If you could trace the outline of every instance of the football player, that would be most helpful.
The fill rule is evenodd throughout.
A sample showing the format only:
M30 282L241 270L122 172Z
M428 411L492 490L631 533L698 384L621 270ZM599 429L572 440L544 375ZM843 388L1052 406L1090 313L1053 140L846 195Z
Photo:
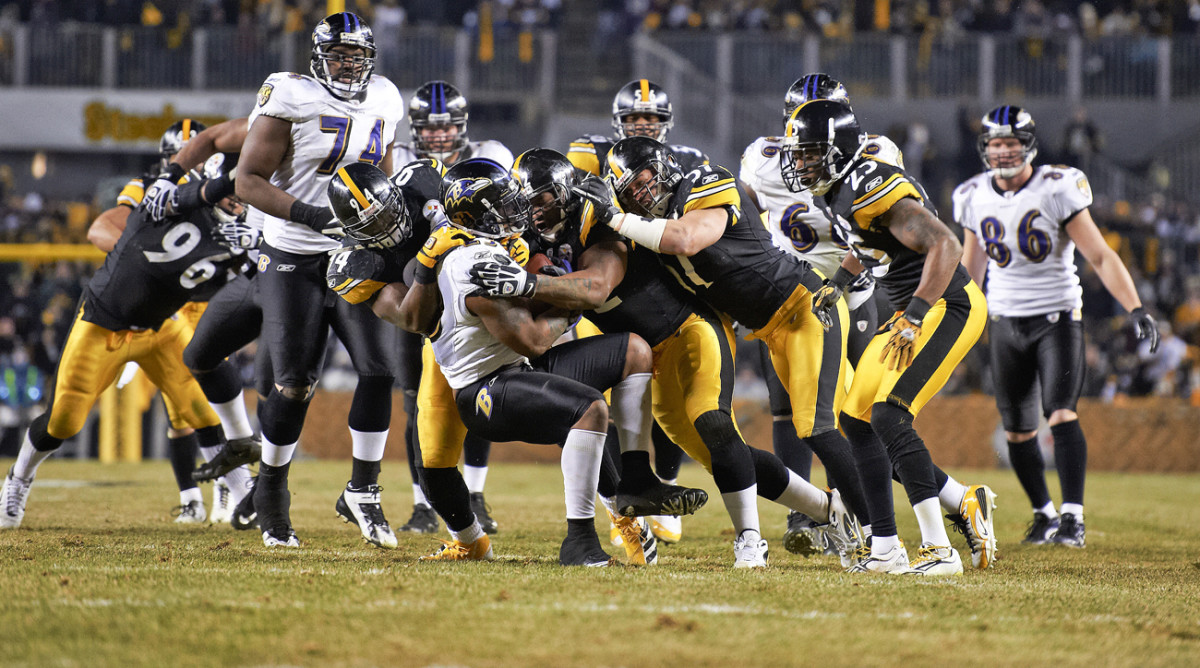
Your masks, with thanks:
M55 388L48 411L33 421L0 495L0 528L20 527L31 484L39 465L81 429L98 396L115 380L126 362L136 362L152 382L164 392L172 429L194 429L200 443L220 445L220 421L204 400L202 392L182 362L182 352L191 334L191 326L176 313L189 301L202 301L246 265L245 253L214 233L224 216L240 216L241 205L233 196L233 181L225 173L211 179L194 179L179 188L177 200L162 223L152 223L142 207L131 212L118 242L85 289L82 303L60 357Z
M644 136L665 143L674 122L672 106L668 95L664 89L646 79L639 79L623 85L614 97L612 111L613 136L597 135L586 135L577 139L570 144L567 156L573 165L591 174L604 177L608 170L606 156L614 143L627 137ZM652 438L655 451L655 469L662 480L669 484L675 484L682 461L683 453L679 446L671 442L656 421L653 426ZM678 516L654 516L650 518L651 528L659 539L667 543L676 543L682 538L682 522ZM710 163L708 156L698 149L673 143L669 148L685 171ZM594 328L584 322L576 334L585 335L594 332Z
M653 411L657 418L684 431L683 449L719 480L740 474L723 469L731 458L723 454L729 450L749 450L760 496L841 524L852 523L837 494L828 495L787 470L778 459L764 451L746 447L730 405L732 390L733 341L730 326L670 275L653 252L628 242L603 224L604 217L613 215L612 196L604 182L591 175L579 182L565 156L546 149L535 149L519 156L514 171L532 197L534 227L546 252L576 270L558 277L533 276L486 265L473 269L473 280L491 294L503 294L506 283L514 286L506 292L524 294L560 307L588 310L594 323L606 332L633 331L650 343L654 352ZM643 447L640 452L623 452L622 480L638 471L642 477L653 479ZM745 548L735 551L735 568L766 566L766 554ZM633 465L639 457L643 462L640 468Z
M989 339L996 386L995 397L1005 430L1012 467L1031 502L1034 514L1023 542L1037 544L1051 542L1079 548L1085 545L1083 505L1087 454L1086 441L1075 410L1084 378L1084 341L1081 293L1074 257L1076 247L1091 264L1110 294L1128 311L1139 339L1149 338L1151 353L1158 347L1159 332L1155 320L1142 305L1132 279L1117 253L1108 246L1088 211L1093 199L1086 174L1072 167L1035 165L1037 142L1034 118L1024 108L1003 104L984 115L977 148L986 170L959 185L954 192L954 217L965 231L963 262L978 285L985 285L991 319ZM1062 495L1061 515L1056 511L1047 487L1043 457L1037 442L1039 393L1041 413L1049 422Z
M717 311L744 325L767 343L775 369L788 386L794 409L793 421L799 433L809 437L814 450L842 484L841 494L856 515L868 516L850 447L837 430L836 411L844 394L845 305L840 306L828 332L807 307L821 280L808 264L774 247L763 225L743 223L743 195L733 175L722 167L705 165L684 174L668 148L647 137L629 137L618 142L608 154L609 177L622 211L604 221L619 234L655 252L675 279ZM711 453L724 458L722 468L735 474L716 479L739 536L734 548L751 559L767 549L761 536L755 502L755 475L745 443L740 447L725 447ZM846 567L858 538L856 528L847 524L833 527ZM692 425L662 423L663 429L675 443Z
M860 473L870 490L872 534L871 550L851 568L855 571L913 572L926 575L960 575L963 561L950 543L941 516L937 470L911 422L979 337L986 315L986 301L959 263L962 249L953 233L932 211L923 190L904 173L895 144L869 140L846 102L814 99L796 108L788 122L780 156L781 178L792 192L809 190L828 206L851 250L837 271L813 297L812 310L826 320L841 303L841 294L866 266L897 310L863 352L843 408L841 424L859 452ZM917 514L922 536L917 558L910 561L896 533L890 488L890 473L894 467ZM994 555L994 535L990 529L992 502L991 491L979 486L967 516L983 515L989 525L979 538L991 541L982 554ZM967 497L965 487L955 497Z
M779 166L780 136L759 137L745 149L742 155L739 181L748 196L762 213L776 246L806 261L825 276L833 276L847 250L845 242L834 235L835 228L822 207L813 203L810 192L793 193L785 187L780 176ZM804 440L799 438L793 425L791 402L786 390L773 371L766 346L759 340L757 346L765 372L773 423L773 444L775 452L788 467L807 480L811 475L812 450ZM850 365L855 366L876 328L878 315L873 295L874 283L865 271L846 293L851 325L847 334L847 354ZM795 108L811 99L832 99L849 101L847 91L840 82L822 73L805 75L794 82L785 95L784 122ZM800 513L789 513L783 545L788 551L806 556L830 549L822 533L816 530L816 522ZM837 485L833 478L827 475L830 486Z
M397 143L394 147L396 164L403 165L419 159L435 159L448 167L462 160L473 158L488 158L509 169L513 162L513 152L496 140L469 141L468 134L469 103L458 89L445 81L435 80L424 84L415 91L409 104L410 143ZM414 431L416 427L415 402L422 371L422 336L411 332L399 331L400 353L399 382L405 394L404 408L407 416L406 442L414 500L412 516L400 530L422 533L436 533L438 529L437 515L430 507L421 489L417 467L421 458L415 447ZM487 533L494 534L499 529L484 496L490 449L490 443L468 433L463 448L465 481L471 494L472 508Z
M327 254L339 244L320 232L332 226L333 216L328 207L327 184L340 167L356 162L367 162L392 171L392 145L403 107L399 92L388 79L374 75L375 47L371 29L355 14L344 12L325 17L312 32L311 76L288 73L273 73L261 87L241 156L241 175L237 180L239 196L266 215L256 277L263 313L262 333L273 374L273 388L257 409L263 437L262 462L254 499L265 546L299 546L289 515L288 471L318 377L330 325L345 344L359 377L348 419L353 445L353 472L340 501L351 509L365 538L382 547L394 547L397 541L383 514L377 482L390 419L395 343L391 330L378 321L366 306L352 306L325 291Z
M88 232L89 241L105 252L111 252L126 227L127 218L132 210L141 206L158 215L157 221L166 213L167 194L189 177L188 171L180 170L167 177L167 166L198 137L208 130L202 122L185 118L172 124L163 134L159 146L159 161L147 175L130 180L119 194L116 206L102 213L90 226ZM207 434L205 444L198 444L191 428L177 430L168 426L169 457L180 491L181 504L177 509L176 523L202 523L206 518L213 523L228 522L233 507L245 493L249 480L249 469L229 470L229 476L218 480L213 489L212 513L205 512L200 493L189 473L196 464L196 453L198 449L206 461L220 451L221 441ZM191 328L195 328L201 315L207 310L205 303L186 304L179 314ZM163 198L159 206L152 206L144 199L147 193L153 196L161 191ZM170 189L160 189L156 180L171 178ZM221 163L213 167L218 172L229 172L231 166ZM203 170L203 160L192 165ZM125 371L136 370L136 365L128 365ZM224 365L225 370L232 370L232 365ZM189 175L196 179L200 172Z

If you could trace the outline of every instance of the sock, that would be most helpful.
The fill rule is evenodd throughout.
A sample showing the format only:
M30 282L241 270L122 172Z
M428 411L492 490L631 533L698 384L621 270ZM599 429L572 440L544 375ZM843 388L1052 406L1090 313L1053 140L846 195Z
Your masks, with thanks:
M595 505L601 460L601 455L606 433L580 429L570 429L564 444L560 462L564 480L564 488L566 507L567 520L595 518Z
M896 535L896 530L891 476L892 465L884 447L873 431L869 423L853 418L843 412L840 417L840 422L851 444L869 511L869 518L858 517L861 523L865 518L876 530L884 535Z
M186 506L194 501L203 503L202 493L193 483L192 487L180 490L180 501L181 505Z
M269 439L264 434L262 446L262 455L261 460L262 464L275 467L281 467L287 465L292 459L297 446L297 442L293 442L285 445L278 445L269 441Z
M774 452L783 462L788 469L794 472L806 481L811 479L813 452L803 440L799 438L790 414L785 416L775 416L772 426L772 439Z
M932 497L912 505L922 534L922 543L937 546L949 546L950 542L945 527L938 498Z
M1064 502L1060 508L1062 515L1070 514L1075 516L1079 521L1083 521L1083 508L1082 504L1066 503Z
M412 487L413 487L414 506L421 505L430 506L429 502L426 497L419 483L415 483Z
M1040 508L1034 507L1035 512L1040 512L1050 519L1057 518L1059 515L1052 502L1048 502Z
M168 439L168 455L171 467L176 480L178 489L185 490L196 486L191 476L192 471L196 468L197 440L194 432L186 435Z
M480 438L468 432L463 440L463 458L465 466L483 467L487 468L490 456L491 441Z
M665 482L669 480L673 482L667 483L672 485L677 478L684 456L684 452L678 445L671 441L661 429L651 428L651 439L654 446L655 471L659 478Z
M198 450L201 457L205 462L211 461L218 453L221 449L221 446L202 446L198 448Z
M488 466L478 466L464 465L463 472L463 476L468 489L472 493L483 493L488 470Z
M614 459L608 446L608 441L612 439L612 429L610 423L610 429L606 437L605 445L602 449L600 468L597 487L597 492L602 498L607 497L614 500L620 483L620 477Z
M803 440L824 465L827 471L841 482L839 490L846 505L856 517L864 517L870 513L854 453L846 437L835 428L825 432L807 437Z
M873 536L871 540L871 554L875 557L881 557L885 555L894 548L900 545L900 541L897 535L893 534L888 536Z
M452 537L459 542L465 544L470 544L480 539L485 534L477 519L465 529L460 531L450 530Z
M351 428L350 431L352 439L352 456L356 459L373 462L378 462L382 459L386 446L389 430L385 429L380 431L361 431Z
M1056 465L1062 491L1063 504L1083 504L1087 459L1087 444L1078 420L1067 421L1050 427L1054 440L1054 450Z
M636 373L630 375L611 388L611 419L617 430L621 452L636 450L649 452L651 443L651 427L653 420L651 408L650 373Z
M949 475L939 491L938 497L942 508L946 513L958 515L961 503L967 492L967 487L963 485Z
M247 413L242 392L239 392L234 399L223 403L209 403L218 416L227 439L231 440L235 439L252 437L254 433Z
M231 506L236 506L250 489L251 481L250 471L247 465L242 465L225 474L224 479L230 490L231 498Z
M650 456L648 452L642 451L621 452L620 459L621 488L627 490L643 490L657 481L650 466Z
M755 530L761 534L757 504L757 485L753 484L748 487L739 491L725 492L721 494L724 504L733 524L735 535L739 535L747 529Z
M364 460L357 457L352 458L352 475L350 481L350 486L356 489L360 489L377 484L381 468L381 462Z
M54 454L55 450L37 450L31 443L27 435L12 469L14 477L24 480L31 480L35 477L37 469L41 463Z
M1034 508L1043 506L1051 502L1045 476L1045 463L1036 436L1023 441L1007 441L1010 461L1015 474Z
M803 513L817 522L822 524L828 522L830 496L795 473L790 471L787 487L779 497L773 500L795 511Z

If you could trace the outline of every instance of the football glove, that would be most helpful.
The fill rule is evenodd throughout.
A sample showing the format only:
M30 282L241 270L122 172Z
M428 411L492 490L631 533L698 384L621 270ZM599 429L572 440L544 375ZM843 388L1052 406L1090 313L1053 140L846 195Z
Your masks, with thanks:
M478 263L470 269L470 281L481 289L484 296L495 297L531 297L536 287L537 277L527 271L510 258Z
M226 246L248 250L258 248L261 238L261 231L255 227L242 221L232 221L219 223L216 228L216 232L219 242Z
M510 257L519 265L523 267L527 264L531 256L529 245L521 237L517 236L505 240L501 243L508 252Z
M1156 319L1146 311L1144 307L1139 307L1130 312L1130 318L1134 325L1137 338L1140 341L1149 339L1150 343L1150 347L1149 351L1152 353L1156 352L1160 342L1160 335Z
M450 225L444 225L433 230L417 256L421 265L430 270L434 269L442 255L452 249L465 244L473 240L473 236L462 230Z
M162 221L173 211L178 210L178 185L170 179L170 175L164 173L157 178L146 191L141 204L147 215L152 222Z
M598 178L586 178L578 185L572 188L572 192L594 206L594 215L598 223L607 225L613 217L622 212L614 205L611 191L606 183Z
M326 285L350 304L356 304L366 301L386 284L382 279L386 265L384 258L378 251L359 246L341 248L331 253L326 275Z
M825 280L822 286L814 293L812 303L812 310L826 331L833 325L834 312L838 301L842 296L846 288L855 278L853 274L840 266L831 279Z
M891 322L891 333L881 352L880 359L880 364L886 364L889 370L902 370L910 366L915 356L916 342L921 333L921 323L910 320L908 316L902 314Z

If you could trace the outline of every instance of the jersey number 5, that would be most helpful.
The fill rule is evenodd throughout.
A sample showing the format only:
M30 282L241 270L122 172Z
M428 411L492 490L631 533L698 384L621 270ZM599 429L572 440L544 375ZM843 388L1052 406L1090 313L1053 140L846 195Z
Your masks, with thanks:
M323 115L318 118L321 133L335 134L333 146L327 156L317 168L317 174L328 175L333 174L337 169L347 149L348 140L352 126L352 119L345 116L327 116ZM357 161L366 162L378 167L386 153L386 148L383 143L384 119L376 119L370 134L367 146L359 156Z

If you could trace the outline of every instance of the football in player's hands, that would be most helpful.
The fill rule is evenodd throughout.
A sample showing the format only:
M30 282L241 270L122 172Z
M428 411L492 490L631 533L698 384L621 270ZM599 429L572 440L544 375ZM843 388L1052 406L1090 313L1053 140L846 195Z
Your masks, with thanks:
M543 253L536 253L531 256L525 265L525 270L532 274L545 273L543 269L554 266L553 263L547 255Z

